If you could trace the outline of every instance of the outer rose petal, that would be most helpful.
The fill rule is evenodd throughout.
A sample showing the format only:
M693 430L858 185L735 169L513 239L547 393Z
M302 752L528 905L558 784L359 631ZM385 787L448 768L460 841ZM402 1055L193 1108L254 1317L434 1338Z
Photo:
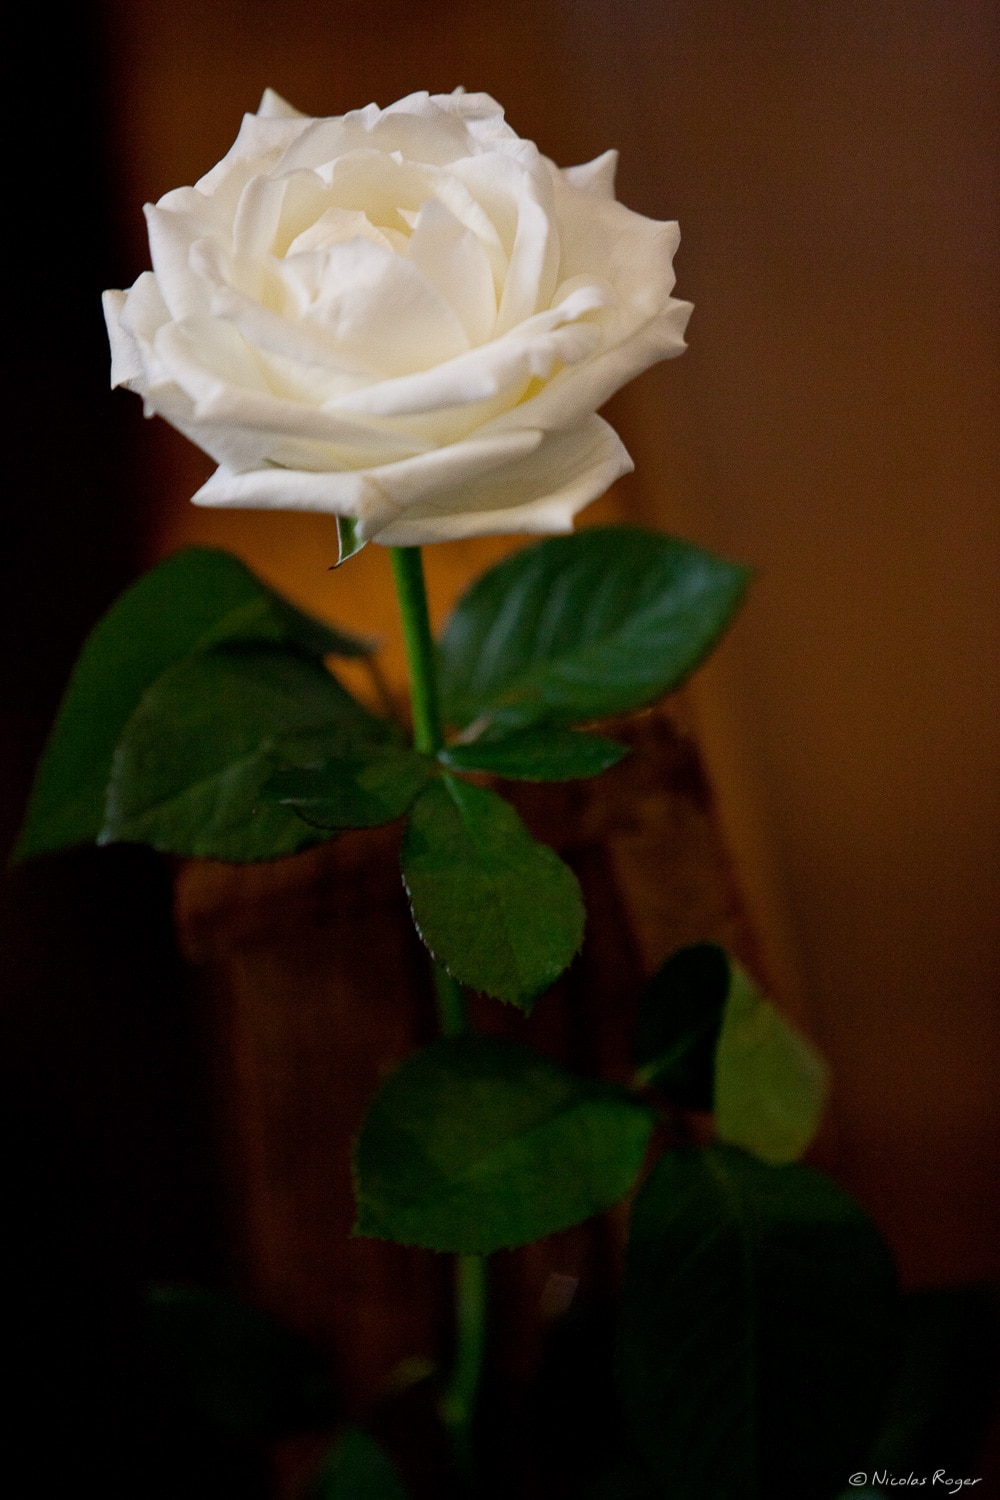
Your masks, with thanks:
M257 112L257 118L303 119L307 117L293 107L279 94L269 87L264 90Z
M122 321L128 294L122 291L110 290L103 293L102 302L112 355L111 376L112 388L122 385L131 386L140 381L145 373L144 363L135 337Z
M223 507L320 511L354 517L361 540L375 540L384 545L411 545L504 533L569 531L575 514L634 465L615 431L602 419L593 415L576 428L546 435L532 431L508 434L505 442L474 439L409 460L356 472L334 474L268 469L237 475L220 468L194 496L195 503Z
M565 169L563 175L573 186L582 189L602 198L613 200L615 179L619 156L618 152L612 148L590 162Z
M440 491L465 486L480 476L523 456L542 444L542 433L523 429L485 440L475 438L389 463L376 464L338 472L309 472L272 466L236 475L222 466L194 496L194 503L260 509L303 509L351 516L359 522L364 541L395 517L402 508Z
M439 541L524 532L543 534L569 532L576 513L604 493L615 480L635 468L630 456L612 427L595 414L577 428L546 435L538 448L524 459L488 473L463 488L437 493L401 512L397 520L383 527L372 539L389 546L417 546Z
M686 347L683 335L693 307L689 302L668 299L665 310L646 324L632 338L584 363L561 370L534 396L515 410L501 413L482 428L484 435L527 420L550 431L579 420L584 412L598 409L615 392L644 370L661 360L679 355Z

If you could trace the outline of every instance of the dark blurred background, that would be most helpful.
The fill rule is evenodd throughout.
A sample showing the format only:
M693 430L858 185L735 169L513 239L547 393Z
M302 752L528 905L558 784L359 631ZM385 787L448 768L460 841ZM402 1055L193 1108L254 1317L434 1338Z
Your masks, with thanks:
M390 675L402 674L384 557L372 548L331 580L332 526L322 518L198 512L186 502L211 465L160 422L145 424L135 397L108 394L100 289L128 285L148 263L140 204L203 174L223 153L268 84L306 113L331 114L417 90L486 89L504 103L510 123L563 166L620 148L619 195L632 209L682 223L677 290L696 304L687 355L643 377L609 408L638 465L588 516L666 527L753 564L758 574L744 618L688 695L725 829L776 991L828 1054L836 1081L825 1163L860 1196L889 1236L909 1285L997 1276L998 1039L998 431L998 10L986 0L658 0L428 0L103 1L52 16L19 7L7 70L28 78L32 101L12 132L6 469L3 832L13 837L34 763L82 636L118 590L161 552L195 539L228 546L309 608L386 635ZM24 1315L24 1406L85 1453L128 1451L143 1398L119 1376L132 1325L126 1288L144 1276L217 1277L225 1237L202 1023L186 997L169 925L168 871L136 851L86 852L19 873L6 905L11 984L4 1025L13 1310ZM428 559L435 612L510 539L439 547Z

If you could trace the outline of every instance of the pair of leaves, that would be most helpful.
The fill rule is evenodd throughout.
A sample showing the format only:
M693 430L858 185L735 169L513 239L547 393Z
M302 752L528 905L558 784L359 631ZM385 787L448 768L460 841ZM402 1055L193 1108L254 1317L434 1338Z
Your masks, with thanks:
M678 1106L714 1112L717 1137L773 1164L798 1160L815 1137L826 1102L828 1071L821 1056L760 992L746 973L714 944L698 944L674 954L655 975L641 998L637 1036L637 1058L640 1081L657 1084Z
M408 1059L389 1080L371 1105L356 1146L355 1165L359 1233L432 1249L481 1254L525 1244L579 1223L613 1205L631 1189L641 1169L655 1119L652 1110L622 1089L571 1074L526 1047L494 1039L466 1037L441 1041Z
M895 1274L887 1248L859 1205L824 1176L800 1165L769 1166L729 1146L666 1151L633 1205L618 1361L624 1405L641 1458L658 1485L677 1500L802 1500L830 1500L859 1466L882 1416L892 1363L896 1310Z
M389 728L350 697L321 664L324 655L359 656L371 650L371 643L321 625L275 595L231 555L211 549L191 548L171 556L130 588L92 631L75 669L39 771L16 854L20 859L83 841L141 841L171 852L239 860L272 858L316 841L317 835L285 808L260 808L258 793L275 768L386 741Z

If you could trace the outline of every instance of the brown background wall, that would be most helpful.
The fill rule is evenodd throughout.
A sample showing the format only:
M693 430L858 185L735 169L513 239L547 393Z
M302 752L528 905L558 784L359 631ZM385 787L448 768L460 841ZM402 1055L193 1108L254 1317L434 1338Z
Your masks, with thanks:
M503 101L511 124L563 165L620 147L619 197L641 212L680 219L679 292L696 303L688 355L640 379L610 410L639 465L586 519L622 518L675 530L756 565L759 574L744 618L692 694L730 838L783 1001L802 1016L832 1061L836 1082L830 1164L856 1188L890 1233L909 1280L977 1277L998 1270L995 1180L998 1138L997 914L998 616L997 437L997 10L983 0L848 0L822 7L796 0L610 0L404 3L237 0L225 5L105 0L105 42L115 206L129 277L147 265L138 205L200 175L228 148L241 116L271 84L305 112L332 113L418 89L484 88ZM185 505L210 464L159 423L141 430L134 485L150 555L194 538L227 545L312 608L384 631L399 675L385 559L373 548L331 579L332 527L321 518L203 513ZM439 613L464 579L510 541L436 548L428 563Z

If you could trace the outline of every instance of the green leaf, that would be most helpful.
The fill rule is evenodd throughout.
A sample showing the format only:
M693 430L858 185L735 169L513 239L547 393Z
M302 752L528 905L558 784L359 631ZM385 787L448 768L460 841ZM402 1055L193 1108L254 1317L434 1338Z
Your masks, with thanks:
M315 1486L310 1490L310 1500L407 1500L408 1493L393 1462L376 1440L361 1428L349 1426L342 1434L339 1441L323 1461Z
M237 559L214 549L191 548L171 555L127 590L92 631L79 657L41 764L15 856L18 860L97 838L103 822L106 789L115 747L140 698L162 672L195 651L225 640L264 641L293 645L313 654L359 655L372 650L370 643L334 630L302 614L256 579Z
M657 1084L677 1105L687 1108L715 1111L718 1138L774 1164L799 1159L816 1135L826 1100L828 1075L825 1063L809 1042L778 1013L741 968L714 944L697 944L674 953L651 980L640 1000L637 1034L638 1077L640 1082Z
M626 1412L647 1465L672 1500L829 1500L857 1470L881 1416L890 1373L896 1299L893 1267L885 1244L859 1206L828 1179L800 1165L771 1167L729 1147L667 1151L648 1179L634 1205L625 1281L618 1368Z
M636 1061L642 1083L655 1083L680 1107L708 1111L714 1107L715 1054L730 986L730 966L728 956L717 945L705 943L683 948L668 958L649 982L640 998L636 1039Z
M146 1316L159 1368L178 1398L212 1424L232 1434L266 1440L330 1425L335 1417L333 1392L323 1357L312 1346L271 1319L229 1297L204 1290L156 1286L146 1294Z
M390 727L364 710L318 662L278 647L223 647L193 655L162 673L145 693L123 732L110 770L105 821L98 842L142 842L175 854L239 861L263 860L289 854L319 840L319 835L288 809L262 801L260 792L275 770L286 765L306 765L384 740Z
M739 966L731 962L731 980L715 1058L715 1124L720 1140L741 1147L767 1162L779 1163L797 1160L809 1146L819 1126L828 1093L828 1068L814 1047L776 1011Z
M492 792L445 775L423 790L411 813L402 848L402 870L418 931L432 954L461 983L529 1010L534 999L550 987L572 960L582 941L585 914L575 876L551 849L534 840L510 805Z
M432 1249L479 1254L524 1244L579 1223L613 1205L627 1193L640 1172L655 1116L625 1090L572 1075L526 1047L500 1040L466 1037L441 1041L408 1059L383 1087L370 1108L357 1142L355 1164L359 1233Z
M673 538L639 529L607 526L551 538L515 554L484 574L463 597L448 623L440 647L443 698L449 720L463 726L483 718L511 729L542 721L571 724L635 709L676 688L709 652L737 608L749 578L748 570Z
M315 767L288 769L276 772L262 788L261 800L289 808L310 826L327 829L373 827L389 822L405 813L423 787L437 774L433 761L403 747L389 746L373 748L328 760Z
M538 726L519 731L497 738L450 746L439 753L439 761L457 770L489 772L506 778L539 781L560 781L593 776L611 767L629 753L629 747L609 738L548 726Z

